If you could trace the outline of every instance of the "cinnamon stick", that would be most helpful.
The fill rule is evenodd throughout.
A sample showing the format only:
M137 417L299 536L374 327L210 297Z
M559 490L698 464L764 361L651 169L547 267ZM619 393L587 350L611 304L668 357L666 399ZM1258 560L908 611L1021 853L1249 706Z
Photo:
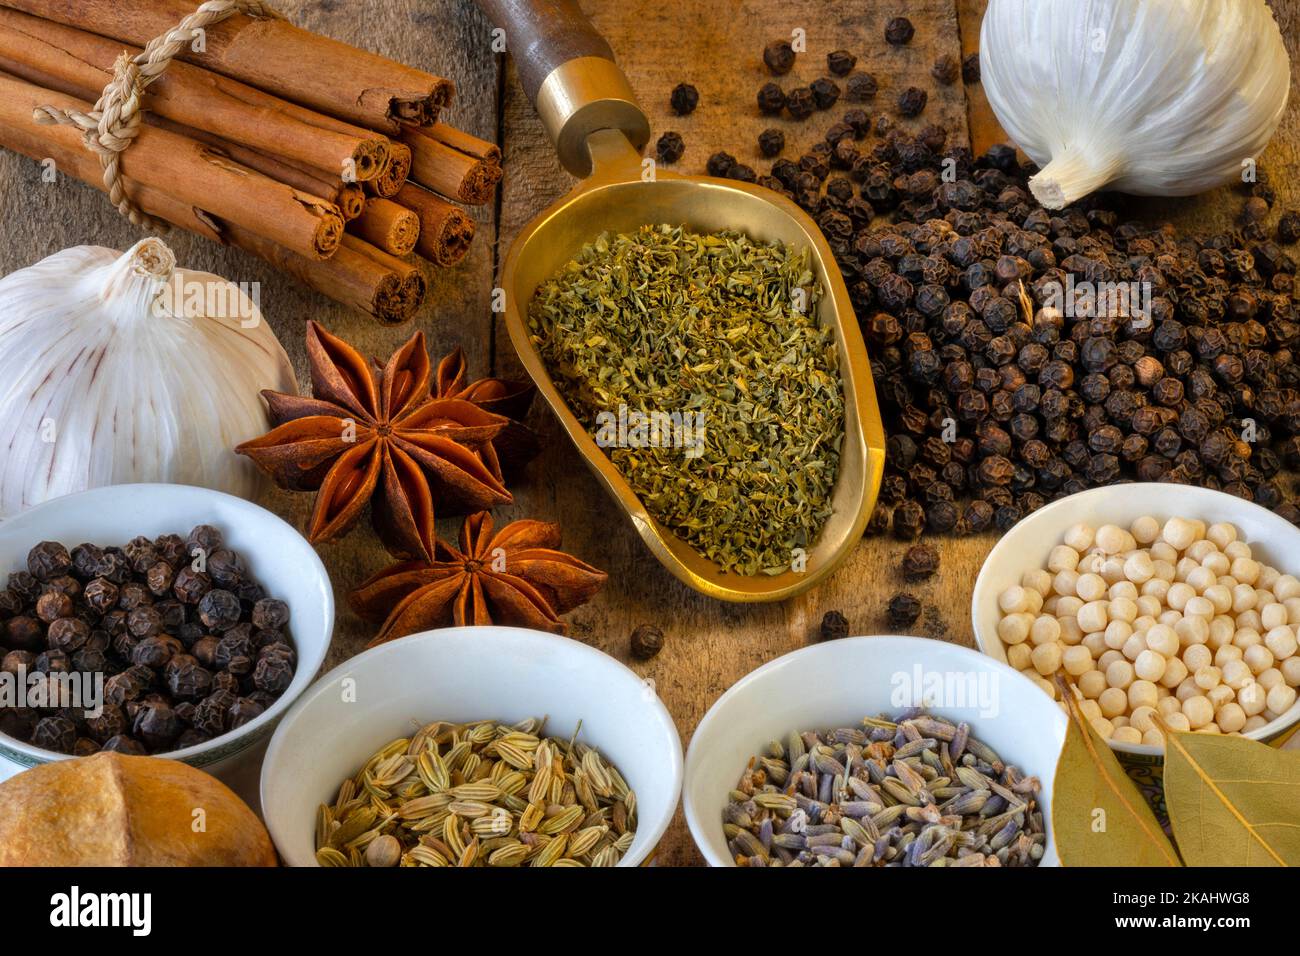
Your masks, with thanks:
M475 233L475 224L461 209L427 191L408 183L397 194L396 201L417 214L420 219L420 230L416 248L418 255L442 267L449 267L461 261L467 253Z
M187 48L179 55L185 60L325 114L388 133L397 133L400 122L433 123L454 92L452 82L296 27L285 20L256 19L240 14L207 28L203 53ZM0 0L2 5L140 47L171 29L198 7L192 0Z
M395 256L405 256L415 249L421 230L421 220L415 212L391 200L379 197L372 197L366 201L362 215L355 219L348 228L349 232Z
M414 127L414 131L434 139L463 153L496 165L501 164L501 150L496 144L483 140L447 124L440 122L428 126Z
M423 303L427 290L427 283L421 270L418 266L394 256L355 236L344 234L340 248L370 259L373 264L396 275L399 281L398 296L399 307L403 315L402 321L411 318Z
M411 178L421 185L450 199L472 205L484 204L491 199L502 174L498 151L494 162L490 150L484 150L485 156L477 156L460 150L429 134L425 128L405 126L399 135L400 141L410 148L412 155Z
M386 324L399 324L411 318L420 302L412 303L411 295L403 286L403 278L377 260L345 242L330 260L315 260L299 255L244 229L227 225L224 230L231 244L264 260L333 300L366 313Z
M204 130L182 125L152 114L146 114L145 119L148 123L194 139L220 150L237 162L266 176L336 205L345 220L349 221L361 215L366 197L359 183L346 182L336 176L332 180L325 171L303 167L281 157L271 155L222 138Z
M388 140L379 134L323 116L239 82L182 62L175 62L149 86L146 104L153 113L246 145L329 170L353 169L357 180L371 179L383 168ZM112 79L115 62L124 50L121 43L13 10L0 8L0 54L8 71L32 82L93 102ZM140 50L128 47L124 52L133 56Z
M366 184L367 189L373 194L383 198L392 198L406 181L411 171L412 161L412 151L403 144L398 142L390 142L386 164L377 176Z
M306 193L270 179L223 156L201 142L144 124L129 149L120 156L121 173L127 180L207 212L285 246L305 256L324 259L337 249L345 226L336 207ZM29 142L45 147L45 155L85 149L80 131L70 125L39 125L32 114L43 105L88 112L90 103L10 77L0 77L0 136L19 129ZM72 162L67 168L81 168Z
M98 159L79 142L51 141L47 135L48 128L32 123L29 110L26 122L15 121L22 110L11 113L7 103L0 103L0 145L39 162L52 158L58 174L69 176L103 192L107 191ZM129 199L150 216L217 242L224 241L218 225L203 211L154 188L134 181L128 181L124 188ZM17 79L0 72L0 81Z

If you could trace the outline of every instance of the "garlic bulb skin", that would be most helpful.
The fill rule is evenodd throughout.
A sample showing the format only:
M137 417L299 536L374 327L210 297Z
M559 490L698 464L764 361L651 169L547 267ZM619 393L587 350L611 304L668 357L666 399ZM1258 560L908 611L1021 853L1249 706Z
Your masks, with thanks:
M292 366L270 327L241 289L216 275L175 268L174 254L160 240L148 237L124 253L92 245L68 248L0 280L0 466L0 517L11 515L48 499L89 488L121 483L160 482L202 486L252 498L263 485L255 467L232 451L236 444L266 432L267 422L261 389L297 392ZM207 303L219 303L218 314L203 314Z
M1042 170L1029 183L1036 198L1049 209L1059 209L1103 187L1133 194L1169 196L1194 195L1242 178L1244 165L1259 158L1283 117L1290 88L1290 65L1279 27L1264 0L990 0L981 29L981 75L990 105L1007 134Z

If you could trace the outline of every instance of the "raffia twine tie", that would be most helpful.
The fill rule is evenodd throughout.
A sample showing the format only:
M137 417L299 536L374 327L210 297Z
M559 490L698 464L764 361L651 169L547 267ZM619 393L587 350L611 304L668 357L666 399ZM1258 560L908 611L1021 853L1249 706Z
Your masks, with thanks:
M84 146L99 158L108 195L118 212L137 226L158 229L167 226L142 211L127 197L121 169L121 156L138 135L142 119L142 97L148 86L164 72L175 57L192 43L195 32L216 24L238 13L261 19L282 19L281 15L261 0L207 0L172 29L152 40L135 57L124 52L115 63L113 79L107 84L93 108L88 112L62 109L46 105L33 110L34 121L43 125L71 125L82 131Z

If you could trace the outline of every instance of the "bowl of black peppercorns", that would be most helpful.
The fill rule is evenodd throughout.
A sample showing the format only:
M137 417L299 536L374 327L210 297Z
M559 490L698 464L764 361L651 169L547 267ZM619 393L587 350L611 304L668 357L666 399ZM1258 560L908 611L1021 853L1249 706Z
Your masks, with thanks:
M220 776L238 790L257 777L256 756L278 720L316 675L329 645L334 618L332 589L325 568L308 542L282 519L247 501L207 489L177 485L137 484L105 487L49 501L0 523L0 778L43 762L105 751L179 759Z

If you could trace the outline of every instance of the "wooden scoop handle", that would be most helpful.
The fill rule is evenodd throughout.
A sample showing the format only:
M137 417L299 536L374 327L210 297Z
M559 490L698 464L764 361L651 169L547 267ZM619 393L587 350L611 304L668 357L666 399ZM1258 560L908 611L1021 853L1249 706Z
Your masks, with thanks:
M583 178L591 173L592 165L586 142L589 135L603 129L620 129L638 151L649 140L649 124L614 56L610 45L593 27L574 0L476 0L487 16L505 31L506 46L514 58L524 90L531 99L557 147L558 156L569 171Z

